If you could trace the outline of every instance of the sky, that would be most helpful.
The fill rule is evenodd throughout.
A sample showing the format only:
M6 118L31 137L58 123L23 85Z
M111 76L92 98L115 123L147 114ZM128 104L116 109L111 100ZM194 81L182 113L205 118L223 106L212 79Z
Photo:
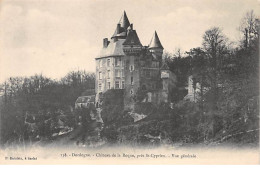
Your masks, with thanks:
M204 32L214 26L220 27L225 35L232 41L237 41L240 37L238 27L241 19L247 11L253 10L257 16L260 16L260 0L0 0L0 83L12 76L29 76L42 73L44 75L53 79L59 79L71 70L83 69L91 72L95 72L95 58L99 53L102 47L103 38L111 38L112 35L120 18L125 10L130 22L136 30L142 44L148 45L155 30L156 30L163 46L165 51L172 53L179 47L182 51L187 51L191 48L199 47L202 43L202 36Z

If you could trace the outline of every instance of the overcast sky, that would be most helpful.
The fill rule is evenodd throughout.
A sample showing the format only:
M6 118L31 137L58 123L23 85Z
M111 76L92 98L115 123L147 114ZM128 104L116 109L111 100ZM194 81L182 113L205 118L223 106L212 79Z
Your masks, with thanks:
M28 76L39 73L52 78L59 78L65 75L69 71L77 69L84 69L88 71L95 71L95 65L94 60L102 47L103 38L107 37L111 37L121 16L125 10L129 19L130 23L133 23L142 44L148 45L155 30L156 30L163 46L167 52L173 52L176 48L180 48L185 51L195 47L201 46L202 36L205 31L213 26L219 26L230 40L236 41L239 37L238 27L241 19L247 11L253 9L258 17L260 14L260 0L134 0L45 0L0 0L0 83L10 76Z

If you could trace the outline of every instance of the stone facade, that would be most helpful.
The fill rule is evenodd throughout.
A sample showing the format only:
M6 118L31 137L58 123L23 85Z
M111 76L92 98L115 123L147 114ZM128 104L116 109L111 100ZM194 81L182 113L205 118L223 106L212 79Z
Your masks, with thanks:
M172 73L170 71L168 67L163 61L162 57L163 53L163 47L156 32L154 34L149 46L143 46L140 41L136 32L133 28L133 24L130 24L125 12L124 13L119 22L113 35L109 41L108 38L103 39L103 47L99 55L96 59L96 84L95 88L96 94L96 101L97 105L100 104L100 95L110 89L125 89L124 98L124 104L126 109L133 109L136 101L135 97L139 91L143 91L147 93L148 101L153 103L168 102L168 95L170 87L174 87L176 82L176 76Z
M201 96L201 90L203 94L207 93L209 90L209 88L207 87L203 87L203 90L201 85L200 83L201 79L192 75L191 74L188 78L188 86L185 88L188 90L188 94L184 97L184 100L188 100L194 102L198 102L200 100Z

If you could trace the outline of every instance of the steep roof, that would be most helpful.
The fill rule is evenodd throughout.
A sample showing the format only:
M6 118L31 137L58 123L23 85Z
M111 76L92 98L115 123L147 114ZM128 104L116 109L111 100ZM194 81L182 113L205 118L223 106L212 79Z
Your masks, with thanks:
M166 62L163 62L162 67L159 69L164 70L169 70L169 67Z
M119 22L120 25L121 23L121 27L123 27L126 31L127 29L130 25L130 23L127 16L125 10Z
M100 53L97 57L98 58L106 57L111 56L121 56L125 55L123 51L123 44L125 40L124 39L120 39L115 42L112 40L111 39L109 44L106 48L102 48L101 52Z
M155 32L153 36L149 45L149 48L162 48L163 50L163 47L160 41L156 31Z
M142 46L142 45L137 34L135 30L129 30L129 32L125 41L123 44L124 45L138 45Z
M114 35L113 33L112 38L118 36L125 36L127 31L127 29L130 25L130 23L127 16L125 10L118 23L119 24L120 24L119 34L117 34L117 27L115 30Z

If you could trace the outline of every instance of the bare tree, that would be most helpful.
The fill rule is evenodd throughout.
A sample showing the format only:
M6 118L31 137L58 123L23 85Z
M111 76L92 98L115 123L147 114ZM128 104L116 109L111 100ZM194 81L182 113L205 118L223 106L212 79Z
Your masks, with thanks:
M259 35L258 30L258 20L252 9L250 12L249 10L241 20L240 24L239 29L243 35L243 46L246 48L250 46L252 41L252 40L256 39Z
M213 94L213 98L212 99L214 100L213 104L213 108L216 108L216 103L218 96L217 88L218 82L218 75L221 68L224 55L227 51L227 41L228 41L227 37L223 34L221 29L217 27L213 27L205 32L203 36L203 46L208 58L209 58L210 64L209 68L210 66L209 74L211 82L211 89Z

